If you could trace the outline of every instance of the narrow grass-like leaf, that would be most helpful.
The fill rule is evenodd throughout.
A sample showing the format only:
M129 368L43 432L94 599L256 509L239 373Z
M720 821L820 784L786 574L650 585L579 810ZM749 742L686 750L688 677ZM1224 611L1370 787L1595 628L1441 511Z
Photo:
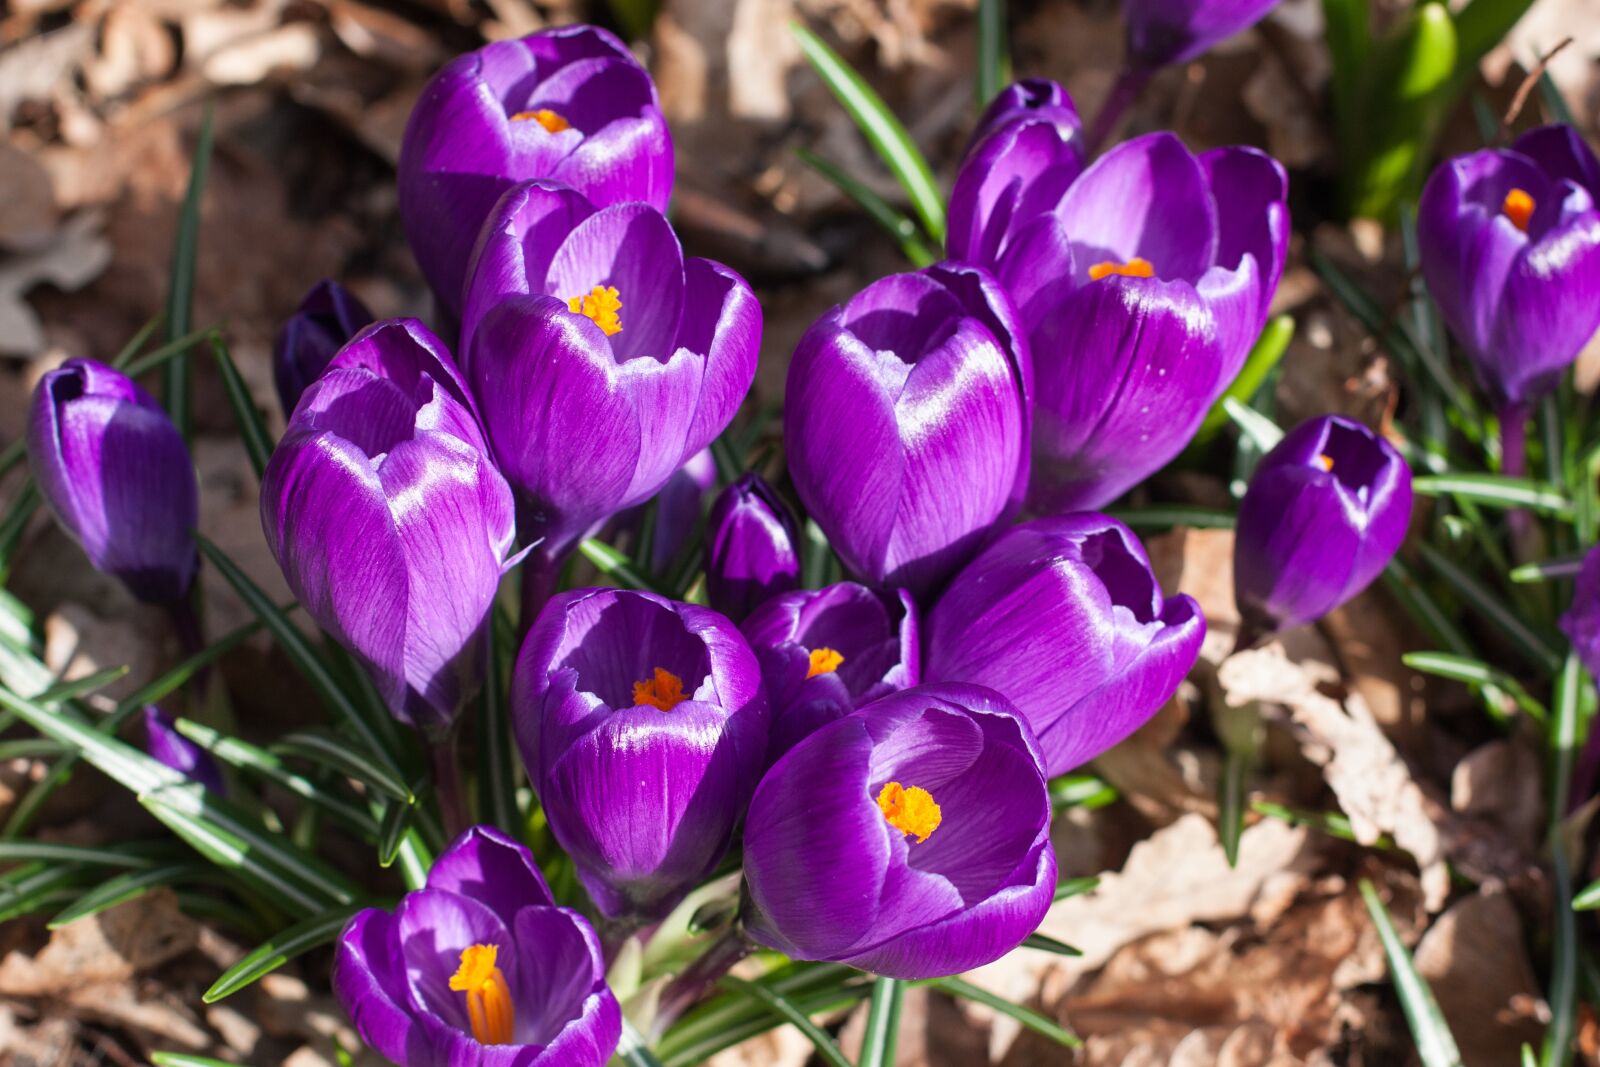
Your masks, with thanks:
M1221 403L1226 414L1239 428L1261 453L1270 452L1283 437L1283 431L1269 418L1233 397L1224 397Z
M910 217L901 212L870 187L856 179L832 162L804 148L796 148L799 158L836 186L871 218L895 238L907 259L919 269L935 263L939 257L927 244L920 229Z
M31 477L23 481L0 523L0 583L8 577L15 553L30 522L43 499Z
M1584 556L1580 554L1549 559L1520 565L1509 572L1510 581L1520 584L1547 582L1575 578L1581 569Z
M1555 892L1554 928L1551 932L1551 977L1548 985L1551 1016L1540 1051L1540 1067L1565 1067L1571 1062L1574 1042L1577 1032L1578 992L1578 940L1577 917L1572 905L1571 887L1572 871L1561 829L1555 829L1551 835L1552 875Z
M1404 654L1402 659L1406 666L1423 673L1476 685L1492 686L1502 691L1515 702L1517 706L1540 723L1548 721L1548 712L1517 680L1504 671L1480 660L1439 652L1417 652Z
M308 778L288 770L278 756L267 750L235 738L226 737L210 727L180 717L175 724L179 732L223 762L275 784L372 839L377 839L378 822L360 808L333 794Z
M232 358L228 347L219 333L214 331L209 336L210 346L219 368L224 388L233 411L243 445L259 480L264 474L273 449L273 442L244 380Z
M141 326L110 362L110 366L123 371L165 321L165 312L158 312Z
M978 28L978 55L976 85L977 106L981 112L1010 80L1010 65L1007 54L1005 0L979 0L977 16Z
M1490 473L1451 473L1440 475L1422 475L1413 479L1413 491L1425 496L1453 495L1487 507L1503 509L1524 508L1566 520L1574 516L1573 502L1557 487L1525 478L1515 478Z
M400 846L405 836L412 828L416 807L392 797L386 800L382 816L379 821L377 848L379 865L386 869L392 865L397 857Z
M245 956L223 973L202 996L203 1003L215 1003L254 983L291 960L315 948L333 941L358 908L344 907L321 913L280 932Z
M1253 346L1239 374L1209 411L1194 438L1194 444L1203 445L1216 437L1230 419L1222 401L1229 399L1248 406L1274 368L1278 366L1286 352L1295 332L1294 319L1288 315L1279 315L1268 321Z
M1082 956L1082 951L1073 946L1037 932L1028 936L1022 943L1021 947L1038 950L1054 954L1072 957Z
M1417 547L1424 560L1486 620L1494 624L1510 642L1532 662L1552 674L1559 668L1563 659L1555 646L1508 607L1503 596L1489 588L1426 542L1421 542Z
M478 767L478 819L511 834L517 833L521 826L516 793L518 759L512 748L512 735L503 683L505 676L500 641L492 639L484 642L486 662L485 675L480 697L477 737ZM496 612L491 625L500 626L501 616Z
M59 743L47 738L29 737L0 742L0 762L18 759L48 759L67 755L71 751Z
M1600 880L1592 882L1574 897L1572 903L1574 910L1586 911L1600 908Z
M1219 840L1230 868L1237 867L1239 848L1244 829L1246 793L1250 771L1254 763L1254 754L1229 747L1224 755L1224 764L1218 784L1218 822Z
M1392 838L1383 833L1373 842L1359 842L1350 819L1341 812L1326 813L1301 811L1278 804L1264 801L1255 801L1251 808L1258 813L1294 825L1305 825L1336 838L1368 847L1390 850L1396 847Z
M117 876L97 885L75 900L49 920L47 927L57 929L138 897L160 886L168 885L191 884L213 873L208 866L191 861L184 861L128 872Z
M631 1021L624 1017L622 1021L622 1031L614 1057L627 1067L663 1067Z
M945 209L942 195L931 169L903 126L881 98L851 66L819 37L803 25L794 24L791 28L810 64L839 101L906 192L912 207L929 236L941 246L945 236Z
M14 713L36 731L72 747L109 777L136 793L182 782L181 775L136 749L102 733L73 715L62 712L52 712L0 686L0 705Z
M1100 879L1096 876L1066 879L1058 882L1053 899L1056 902L1091 891L1098 887Z
M1467 657L1474 657L1474 647L1449 615L1445 613L1422 586L1408 566L1396 556L1387 566L1383 575L1384 583L1420 625L1441 645L1445 646L1450 652Z
M57 704L97 690L119 679L128 673L129 668L126 664L102 669L76 679L60 682L37 694L33 699L41 705Z
M607 544L592 538L586 538L579 542L579 553L592 564L605 576L621 587L659 593L649 578L635 570L627 555Z
M1107 514L1135 530L1162 530L1180 526L1196 528L1233 528L1237 519L1233 512L1190 505L1158 505L1146 507L1110 509Z
M122 370L128 377L137 379L159 368L166 367L173 359L188 352L205 340L217 327L213 325L191 331L178 338L171 340L130 362Z
M831 1037L813 1022L807 1014L782 994L760 984L727 975L718 984L724 988L749 997L792 1025L808 1039L821 1059L831 1067L852 1067Z
M81 885L91 880L94 876L90 869L76 864L49 864L35 863L7 872L0 884L0 922L6 922L59 904L76 896Z
M197 263L201 202L208 174L213 140L213 109L208 105L200 126L188 187L180 210L174 244L169 277L166 319L170 337L179 337L190 330ZM188 356L186 351L174 357L166 367L164 405L179 431L186 440L191 436L190 404L191 372Z
M1119 795L1115 787L1093 775L1078 773L1069 773L1052 778L1048 784L1051 803L1053 812L1059 812L1071 806L1094 810L1115 802Z
M32 840L16 841L0 841L0 862L43 861L53 863L71 863L93 866L133 868L148 868L160 864L159 854L146 842L133 845L83 846L64 843Z
M157 1067L239 1067L231 1062L213 1058L178 1052L166 1052L158 1051L151 1053L151 1062Z
M893 1067L905 984L893 978L880 977L875 980L869 1006L858 1067Z
M1396 991L1416 1045L1419 1058L1425 1067L1461 1067L1460 1053L1428 984L1416 970L1411 957L1395 929L1387 911L1370 881L1361 878L1360 892L1377 930Z
M1537 1058L1531 1046L1524 1044L1521 1047L1521 1056L1520 1060L1522 1067L1538 1067Z
M700 1064L717 1052L779 1024L761 1003L740 995L725 993L694 1008L656 1043L656 1051L666 1067L688 1067ZM756 981L780 993L809 1015L849 1006L870 995L873 980L839 963L790 962Z
M1070 1048L1082 1048L1081 1040L1054 1021L1039 1013L991 993L960 978L950 977L935 980L932 985L954 996L983 1004L1002 1014L1007 1015L1025 1027Z
M364 783L391 797L409 804L416 803L416 794L400 776L391 772L359 749L351 747L348 739L321 731L309 730L290 733L273 744L273 750L282 755L298 757L329 768L347 777Z

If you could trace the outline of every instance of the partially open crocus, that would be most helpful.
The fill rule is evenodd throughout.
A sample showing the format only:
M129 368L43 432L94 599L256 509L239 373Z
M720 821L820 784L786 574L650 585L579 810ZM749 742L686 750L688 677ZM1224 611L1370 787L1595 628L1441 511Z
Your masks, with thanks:
M1275 6L1278 0L1123 0L1122 9L1126 25L1126 38L1130 64L1149 70L1194 59L1222 41L1253 26Z
M1125 739L1168 701L1198 657L1206 625L1197 603L1187 595L1164 597L1137 536L1116 520L1091 512L1037 520L1008 531L958 575L926 617L923 674L926 681L960 681L988 686L1005 695L1028 721L1043 753L1046 770L1052 776L1073 769Z
M220 795L226 791L221 769L212 755L178 731L173 717L154 705L146 705L143 710L146 743L145 750L151 757L189 779Z
M797 587L800 575L799 539L795 521L787 506L758 474L746 473L719 493L708 518L706 538L706 574L708 599L713 607L739 622L763 602Z
M313 285L280 330L273 349L274 381L285 417L291 416L301 394L325 369L334 356L360 329L373 321L373 316L361 301L336 281L325 279Z
M848 581L818 590L795 590L766 601L749 616L742 628L760 663L773 715L769 759L773 760L818 728L892 692L918 684L921 678L917 612L909 593L883 594Z
M1053 209L1085 166L1084 136L1076 108L1066 90L1056 82L1029 78L1009 86L989 105L978 125L960 169L950 198L947 244L951 258L995 269L1011 235L1023 224Z
M799 497L851 573L879 588L906 587L919 596L937 588L1017 511L1027 482L1031 360L1011 303L990 275L978 267L951 263L882 278L818 320L801 339L788 371L784 427L786 458Z
M1284 264L1288 235L1286 174L1277 162L1253 148L1231 147L1194 155L1171 133L1153 133L1118 145L1090 166L1070 187L1054 210L1013 228L997 273L1014 298L1028 331L1036 379L1029 506L1042 513L1102 507L1168 463L1185 447L1212 404L1237 374L1267 315Z
M1421 265L1430 290L1448 327L1471 360L1478 381L1500 407L1524 407L1550 391L1600 325L1600 184L1595 179L1600 166L1575 132L1566 127L1546 127L1523 135L1511 148L1480 151L1449 160L1431 175L1421 197L1417 222Z
M522 756L557 841L574 860L579 877L602 914L615 919L658 919L713 869L723 855L761 769L767 739L768 711L756 659L733 623L712 610L637 591L589 588L553 596L533 624L514 667L511 698L515 732Z
M81 545L94 567L121 580L138 599L154 603L175 603L189 592L199 563L194 536L198 518L198 493L195 471L183 439L162 407L132 380L110 366L76 358L43 375L33 394L26 433L30 469L41 493L64 530Z
M1362 591L1381 573L1403 541L1410 517L1412 498L1410 469L1392 445L1358 422L1339 416L1325 416L1305 421L1282 439L1257 466L1238 511L1234 565L1235 594L1248 641L1251 636L1313 622Z
M545 178L571 186L600 206L641 200L664 212L672 190L674 166L670 135L649 76L620 41L604 30L579 24L489 44L448 63L431 80L416 103L407 125L397 168L399 208L406 235L423 274L446 310L459 313L470 252L487 216L500 196L518 181Z
M924 685L884 697L804 738L767 771L751 802L744 835L744 871L748 890L747 929L759 941L798 959L838 961L889 977L914 980L955 974L994 961L1034 932L1053 900L1058 869L1049 839L1050 803L1037 749L1026 727L1003 697L981 686Z
M337 941L333 978L334 991L368 1047L402 1067L602 1067L620 1040L621 1010L606 983L601 947L592 926L577 911L557 906L528 849L494 829L479 826L466 831L432 864L424 888L405 894L393 912L369 908L355 914Z
M480 403L488 435L502 470L520 495L523 540L545 539L538 552L557 557L593 523L655 495L677 469L727 427L754 378L762 318L752 291L736 273L707 259L687 258L665 217L644 203L598 209L570 188L532 182L507 193L486 225L475 259L463 324L464 368Z
M261 491L262 524L270 548L303 609L367 665L380 692L397 718L429 731L445 727L477 685L483 628L515 537L511 490L495 468L464 384L445 347L416 320L386 320L365 329L337 355L324 375L305 392L266 470Z

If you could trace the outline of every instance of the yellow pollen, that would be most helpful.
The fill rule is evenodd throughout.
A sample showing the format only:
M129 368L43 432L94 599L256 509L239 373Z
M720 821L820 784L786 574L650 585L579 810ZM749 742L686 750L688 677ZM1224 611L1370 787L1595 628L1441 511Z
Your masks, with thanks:
M830 648L823 647L812 650L809 655L809 666L807 678L823 674L834 673L844 660L842 654Z
M1326 454L1319 454L1316 459L1317 464L1325 471L1331 471L1334 466L1334 461L1332 457Z
M664 712L669 711L689 698L683 691L683 684L680 678L662 668L656 667L652 679L635 682L633 689L634 706L652 706Z
M1536 206L1534 198L1527 192L1519 188L1513 188L1504 198L1502 211L1519 230L1526 232L1530 220Z
M877 799L877 803L887 822L892 826L906 834L916 836L916 843L923 843L941 824L941 810L929 792L919 787L903 788L900 783L891 781L883 787Z
M559 114L551 110L540 109L519 112L511 116L511 121L535 121L551 134L558 133L571 128L570 123Z
M1144 258L1136 256L1124 263L1108 260L1092 265L1089 269L1090 278L1097 281L1112 275L1130 277L1145 278L1154 277L1154 269L1152 264Z
M583 315L594 321L608 337L622 331L618 313L622 305L616 288L596 285L589 294L569 298L568 307L571 312Z
M449 989L465 994L472 1034L479 1043L485 1045L508 1045L514 1041L514 1010L508 986L502 971L497 966L498 946L490 944L474 944L461 951L459 968L449 981Z

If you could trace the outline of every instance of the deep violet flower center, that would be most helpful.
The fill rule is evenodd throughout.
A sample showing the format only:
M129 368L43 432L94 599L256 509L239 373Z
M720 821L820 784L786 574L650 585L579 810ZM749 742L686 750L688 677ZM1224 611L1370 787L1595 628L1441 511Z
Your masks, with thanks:
M1527 232L1529 222L1536 208L1536 201L1530 194L1520 188L1513 188L1506 194L1502 206L1502 212L1520 231Z
M592 320L609 337L622 331L619 313L622 304L616 287L596 284L588 294L570 297L568 301L569 310Z
M844 656L833 648L820 647L810 651L807 678L835 672L844 661Z
M1107 260L1091 265L1088 272L1091 279L1097 281L1112 275L1128 277L1147 278L1154 277L1154 268L1151 262L1139 256L1135 256L1125 262Z
M658 666L654 670L652 679L636 681L633 688L634 706L652 706L664 712L669 711L688 698L684 692L681 678Z
M550 133L554 134L562 132L571 128L571 124L560 114L552 110L544 108L521 111L510 116L511 121L533 121Z
M904 834L915 836L917 844L924 842L939 826L942 820L941 809L928 790L915 786L906 788L896 781L889 781L880 792L876 801L887 823Z
M459 968L449 981L449 989L465 994L472 1035L482 1045L508 1045L513 1043L514 1025L514 1010L509 988L503 973L497 966L498 946L491 944L473 944L461 951Z

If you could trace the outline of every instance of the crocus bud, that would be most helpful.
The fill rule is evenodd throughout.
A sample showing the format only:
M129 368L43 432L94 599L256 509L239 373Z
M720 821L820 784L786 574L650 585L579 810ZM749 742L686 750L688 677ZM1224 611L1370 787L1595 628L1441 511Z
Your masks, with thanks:
M800 564L796 523L788 507L758 474L747 473L724 489L714 502L708 520L706 539L706 567L707 593L712 607L739 622L762 603L799 585Z
M757 940L796 959L836 961L889 977L913 980L950 975L987 964L1018 946L1041 922L1055 895L1057 868L1049 838L1050 804L1037 746L1009 703L992 691L978 686L928 685L892 694L812 733L768 770L752 799L744 831L744 871L748 890L747 929Z
M1600 678L1600 545L1590 549L1585 556L1576 579L1572 600L1569 609L1561 618L1560 625L1585 668L1592 677Z
M1218 43L1253 26L1275 6L1278 0L1123 0L1122 8L1126 25L1127 48L1131 65L1148 70L1171 64L1184 63L1196 58Z
M320 376L334 356L360 329L373 321L373 316L362 302L336 281L325 279L313 285L280 330L273 351L274 380L285 417L290 417L303 391Z
M424 89L407 123L397 168L399 207L405 233L423 274L446 310L459 314L470 253L487 216L501 195L519 181L543 178L571 186L600 206L641 200L665 212L673 185L674 161L670 135L651 79L619 40L600 28L578 25L542 31L517 39L494 42L444 65Z
M338 938L333 971L333 989L366 1045L399 1067L491 1067L603 1067L620 1040L622 1013L605 980L605 966L598 938L586 918L571 909L557 906L529 850L496 830L481 826L468 829L431 865L424 888L404 894L394 912L369 908L354 914Z
M522 757L556 840L575 862L578 876L602 914L610 918L660 918L713 869L723 855L763 765L769 714L755 657L733 623L712 610L637 591L589 588L557 594L539 614L521 649L513 675L511 697L515 731Z
M1405 538L1412 506L1411 471L1392 445L1363 425L1341 416L1324 416L1303 422L1279 442L1256 467L1237 514L1234 566L1235 597L1247 633L1266 633L1315 621L1361 592L1381 573Z
M146 733L146 752L154 759L214 793L223 794L226 790L221 770L211 754L178 731L173 717L153 705L146 705L142 711Z
M1053 210L1084 166L1084 138L1077 110L1065 89L1051 80L1029 79L1012 84L991 103L979 123L959 171L950 201L947 245L951 258L996 269L1011 237L1021 225Z
M481 408L499 466L521 496L524 542L545 538L541 553L557 556L594 523L654 495L681 466L727 426L753 381L761 334L761 310L746 282L731 270L708 260L684 257L677 237L661 213L641 202L597 209L569 188L530 182L505 195L485 228L474 262L463 326L466 371Z
M31 473L62 528L80 544L96 569L119 578L138 599L152 603L175 602L188 594L199 563L194 536L198 518L198 491L194 469L185 442L161 406L133 381L110 366L76 358L43 375L33 395L26 436Z
M920 662L917 612L908 592L886 595L854 583L841 583L818 590L796 590L768 600L753 612L741 628L759 660L772 712L772 727L768 753L769 764L817 729L889 693L920 683Z
M788 372L784 430L788 467L802 502L851 573L878 588L907 587L918 597L937 588L1017 511L1027 482L1031 363L1012 305L993 278L980 268L952 263L883 278L819 319L801 339Z
M991 687L1006 696L1028 721L1043 753L1046 772L1052 776L1074 769L1128 737L1168 701L1196 660L1206 629L1199 606L1188 596L1163 597L1139 539L1123 524L1099 514L1078 513L1035 521L1009 530L959 574L926 618L923 672L925 680L970 682Z
M1423 190L1417 221L1421 265L1430 291L1449 329L1470 358L1480 385L1501 405L1525 405L1547 394L1600 326L1600 184L1594 180L1600 165L1578 136L1567 127L1546 127L1522 136L1509 150L1484 150L1452 159L1436 170Z
M1086 169L1052 211L1012 227L997 275L1017 302L1034 355L1036 382L1030 507L1052 513L1104 506L1165 465L1184 448L1221 392L1232 382L1263 325L1283 267L1288 237L1285 172L1275 160L1251 148L1220 148L1195 157L1171 133L1155 133L1119 144Z
M390 709L402 721L430 731L446 727L477 685L484 625L515 537L512 494L491 460L469 395L445 347L419 321L385 320L365 329L337 355L324 375L305 392L267 467L261 490L262 523L270 549L304 610L367 666Z

